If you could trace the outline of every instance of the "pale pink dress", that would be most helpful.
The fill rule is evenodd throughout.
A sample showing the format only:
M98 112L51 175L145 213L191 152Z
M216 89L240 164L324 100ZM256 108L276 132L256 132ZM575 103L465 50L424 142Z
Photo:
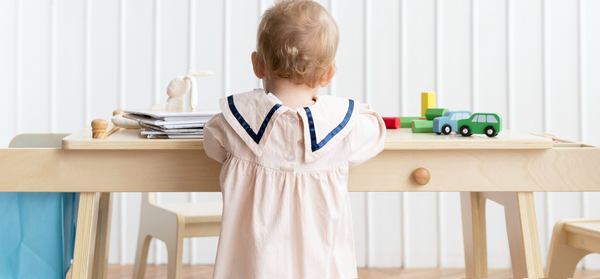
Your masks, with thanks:
M222 225L217 254L214 278L235 279L265 278L270 279L303 278L357 278L357 273L350 203L347 191L348 179L348 169L377 155L383 148L385 128L380 116L367 106L351 100L329 96L318 96L314 105L296 110L283 106L276 97L261 90L233 95L219 101L222 112L206 123L204 145L207 155L223 164L220 179L223 201Z

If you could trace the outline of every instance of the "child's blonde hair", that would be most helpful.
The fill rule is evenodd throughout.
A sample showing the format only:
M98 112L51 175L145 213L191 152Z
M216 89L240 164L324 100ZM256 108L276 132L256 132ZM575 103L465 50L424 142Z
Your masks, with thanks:
M298 84L305 84L312 87L318 86L320 80L334 65L335 56L338 44L338 28L333 18L321 5L313 1L305 0L284 0L278 2L264 13L257 32L257 54L258 62L263 64L268 74L278 77L288 79Z

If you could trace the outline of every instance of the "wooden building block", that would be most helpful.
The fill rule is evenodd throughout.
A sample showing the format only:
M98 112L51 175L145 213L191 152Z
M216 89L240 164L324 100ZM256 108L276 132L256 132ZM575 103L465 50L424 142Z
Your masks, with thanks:
M433 121L427 120L414 120L411 126L413 134L414 133L433 133Z
M419 116L408 116L402 117L401 115L400 120L401 128L411 128L412 122L412 121L416 120L420 120L422 118Z
M427 109L436 107L436 96L434 92L422 92L421 95L421 115L422 117L426 116L426 113Z
M447 109L443 108L430 108L426 110L426 115L425 115L427 120L433 120L437 117L440 117L444 115L447 111Z
M382 117L384 121L385 125L387 129L399 129L401 126L401 122L399 117Z

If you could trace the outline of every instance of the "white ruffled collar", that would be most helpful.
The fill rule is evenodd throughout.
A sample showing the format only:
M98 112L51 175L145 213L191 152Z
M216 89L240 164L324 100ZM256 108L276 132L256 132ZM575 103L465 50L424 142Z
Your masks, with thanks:
M348 135L352 127L353 115L355 111L355 101L326 95L317 96L313 105L294 110L282 105L282 103L276 96L261 89L257 89L253 91L229 96L220 101L221 109L226 120L229 124L257 156L261 156L274 124L279 116L288 111L294 111L299 114L303 122L305 149L305 161L310 162L325 154Z

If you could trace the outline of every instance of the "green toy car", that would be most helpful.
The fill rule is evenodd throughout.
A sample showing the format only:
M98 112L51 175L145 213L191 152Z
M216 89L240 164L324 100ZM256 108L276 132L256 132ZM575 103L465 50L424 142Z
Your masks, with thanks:
M474 113L470 118L466 119L459 120L457 124L459 128L459 133L463 136L467 137L473 134L484 134L489 137L496 137L501 130L501 120L500 116L494 113Z

